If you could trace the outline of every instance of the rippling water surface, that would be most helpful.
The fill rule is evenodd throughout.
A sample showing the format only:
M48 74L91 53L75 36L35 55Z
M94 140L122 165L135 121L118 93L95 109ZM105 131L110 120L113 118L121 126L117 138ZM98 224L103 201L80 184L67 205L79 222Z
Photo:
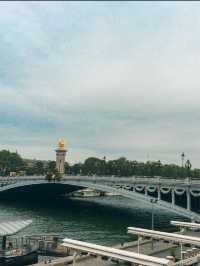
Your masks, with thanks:
M82 199L69 199L51 200L47 202L26 202L26 200L22 201L10 202L0 201L0 221L4 221L22 219L32 219L33 223L30 227L24 230L21 234L37 233L51 233L51 232L64 234L67 237L107 245L111 245L123 242L134 238L126 234L127 226L133 226L147 228L151 228L151 208L150 208L139 202L116 196L114 197L105 197ZM165 230L167 231L171 229L169 222L172 219L183 219L178 217L169 212L157 209L155 211L155 228Z

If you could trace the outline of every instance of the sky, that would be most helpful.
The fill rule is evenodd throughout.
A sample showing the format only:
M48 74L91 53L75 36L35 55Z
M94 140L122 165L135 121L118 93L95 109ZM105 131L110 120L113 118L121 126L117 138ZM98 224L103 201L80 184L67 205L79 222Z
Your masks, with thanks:
M200 3L196 2L88 2L55 2L0 2L0 149L16 150L25 158L33 158L51 160L55 158L55 150L59 138L64 137L67 151L67 161L71 163L82 161L91 155L101 158L114 159L124 156L131 160L147 161L152 160L181 164L181 153L184 152L194 167L200 167Z

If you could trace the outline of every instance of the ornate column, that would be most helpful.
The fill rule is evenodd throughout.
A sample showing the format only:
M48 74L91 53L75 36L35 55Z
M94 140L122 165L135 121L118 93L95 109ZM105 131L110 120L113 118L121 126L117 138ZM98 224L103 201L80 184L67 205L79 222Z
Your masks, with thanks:
M65 156L67 151L65 150L64 145L64 140L62 139L60 139L58 143L58 149L56 149L56 167L58 171L61 175L63 175L65 170L64 165L65 167Z

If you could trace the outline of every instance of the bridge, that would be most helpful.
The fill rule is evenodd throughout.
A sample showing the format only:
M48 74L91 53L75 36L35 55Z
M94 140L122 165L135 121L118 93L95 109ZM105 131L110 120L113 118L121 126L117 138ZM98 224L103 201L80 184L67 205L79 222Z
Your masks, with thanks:
M124 197L138 201L144 202L145 204L152 205L168 210L188 218L194 221L200 221L199 204L196 204L196 210L193 210L192 205L193 201L197 202L200 197L200 180L193 180L189 178L181 179L174 179L155 177L156 178L128 177L113 177L104 176L99 177L95 176L65 176L59 181L54 180L48 181L44 176L27 176L23 177L0 177L0 195L6 192L12 193L18 189L23 188L24 190L31 187L37 187L47 185L51 185L52 191L57 186L62 187L65 192L72 192L82 188L90 188L106 192L116 193ZM181 202L185 202L185 206L177 205L177 201L181 199Z

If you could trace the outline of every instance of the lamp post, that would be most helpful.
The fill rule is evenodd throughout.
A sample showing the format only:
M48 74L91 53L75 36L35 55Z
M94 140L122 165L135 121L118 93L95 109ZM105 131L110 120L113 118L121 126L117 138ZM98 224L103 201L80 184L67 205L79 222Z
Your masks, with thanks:
M185 164L185 166L187 170L188 179L190 176L190 170L192 166L189 160L190 159L188 159Z
M152 204L152 210L151 210L152 212L151 215L152 213L151 218L151 230L154 230L154 204L157 203L158 200L156 199L152 199L154 198L150 199L150 201ZM153 237L152 239L152 243L151 241L152 245L152 247L151 245L153 251Z
M184 166L184 161L185 155L183 151L181 155L182 169Z
M181 164L182 168L181 173L183 174L181 174L184 179L184 162L185 154L186 153L182 152L181 157Z

